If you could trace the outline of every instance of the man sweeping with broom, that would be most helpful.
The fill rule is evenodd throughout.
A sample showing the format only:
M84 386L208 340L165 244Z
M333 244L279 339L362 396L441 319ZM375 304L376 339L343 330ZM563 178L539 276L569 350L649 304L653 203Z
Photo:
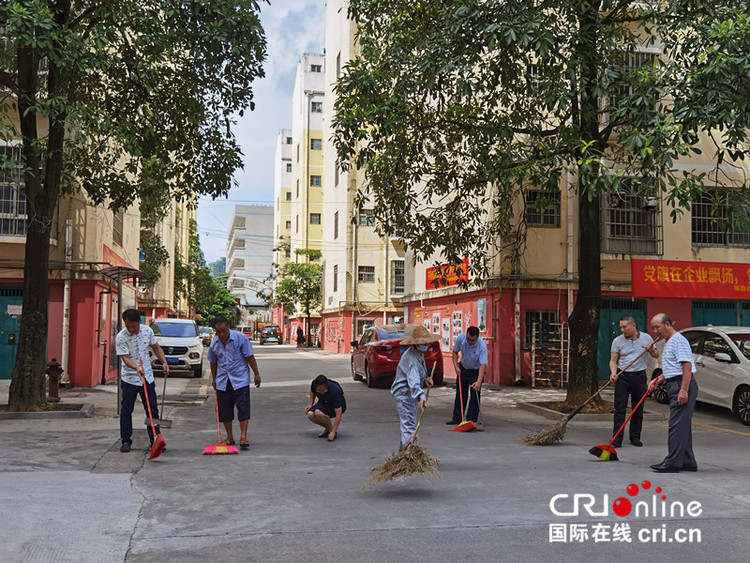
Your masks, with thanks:
M438 462L430 455L429 451L418 444L416 438L422 416L426 407L429 390L433 385L432 377L428 375L424 355L430 344L439 341L440 335L431 334L421 325L408 325L405 330L406 337L401 340L402 346L410 346L403 353L397 368L395 379L391 388L400 422L401 437L398 451L373 469L363 487L368 489L375 484L419 473L425 474L432 477L438 474ZM423 385L428 387L427 394L423 389ZM422 413L418 416L420 406Z
M422 325L415 325L410 335L401 340L401 346L410 346L402 355L396 370L396 374L391 390L399 417L401 432L401 439L399 451L403 450L416 432L419 408L426 409L427 399L423 386L432 387L434 382L428 375L424 357L424 353L428 350L429 345L440 340L440 335L432 334Z

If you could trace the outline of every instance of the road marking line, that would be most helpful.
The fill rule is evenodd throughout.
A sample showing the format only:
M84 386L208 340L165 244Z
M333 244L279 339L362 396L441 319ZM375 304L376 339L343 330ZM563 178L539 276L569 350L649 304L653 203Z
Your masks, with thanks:
M693 421L693 425L721 431L736 434L738 435L750 437L750 433L729 429L707 424Z

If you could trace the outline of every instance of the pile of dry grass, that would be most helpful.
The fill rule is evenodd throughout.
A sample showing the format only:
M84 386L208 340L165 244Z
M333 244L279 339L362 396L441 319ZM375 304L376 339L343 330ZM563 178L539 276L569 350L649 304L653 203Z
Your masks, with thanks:
M548 445L558 441L563 441L568 420L569 419L565 419L535 434L527 436L518 440L517 443L525 445Z
M381 483L416 474L424 474L431 478L438 475L438 460L431 456L429 450L414 442L401 451L392 455L379 465L372 469L370 476L363 486L366 490L376 484Z

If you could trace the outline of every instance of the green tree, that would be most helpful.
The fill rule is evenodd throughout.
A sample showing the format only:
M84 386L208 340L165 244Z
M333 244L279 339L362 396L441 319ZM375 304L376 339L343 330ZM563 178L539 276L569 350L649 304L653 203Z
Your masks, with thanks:
M241 165L241 152L232 130L236 115L253 106L251 83L263 74L266 42L258 16L261 0L102 0L97 2L69 0L6 0L0 4L0 80L0 135L5 139L21 139L28 218L22 316L17 360L13 371L9 403L12 410L32 410L44 404L44 356L37 352L47 346L48 252L53 213L60 194L84 190L94 202L119 209L138 202L142 208L162 208L168 200L206 194L216 197L226 194L232 183L232 175Z
M524 242L522 218L513 217L513 206L525 188L541 189L558 198L568 173L573 174L579 220L578 295L570 318L571 356L567 403L579 404L597 388L597 335L601 302L600 196L621 189L624 176L640 178L639 195L665 194L674 220L707 186L747 187L743 174L725 173L747 156L750 95L750 32L747 2L680 0L650 2L619 0L439 0L415 3L409 0L350 0L349 16L358 24L360 56L348 64L336 87L335 137L339 161L365 170L365 182L356 203L371 201L381 232L400 234L420 259L437 253L453 264L469 257L474 280L486 276L488 261L502 260L506 274L520 273ZM708 135L714 142L715 154L702 156L718 165L712 172L680 169L675 164L700 153L699 144ZM745 189L729 190L739 203L734 209L749 207ZM657 56L635 56L645 49Z
M197 311L210 323L217 317L221 316L227 318L232 324L232 326L236 326L240 316L240 312L237 298L232 295L227 288L227 281L228 275L224 274L215 278L211 277L207 268L200 271L200 283L205 283L207 289L212 286L213 290L210 294L207 292L204 297L204 302Z
M274 263L274 273L268 278L268 284L274 287L273 292L263 291L258 291L258 296L269 304L281 304L287 315L293 314L297 309L303 311L307 320L307 344L311 345L310 323L311 311L320 309L322 294L322 266L319 262L322 254L320 250L308 249L298 249L294 252L302 261L294 262L288 261L282 267Z

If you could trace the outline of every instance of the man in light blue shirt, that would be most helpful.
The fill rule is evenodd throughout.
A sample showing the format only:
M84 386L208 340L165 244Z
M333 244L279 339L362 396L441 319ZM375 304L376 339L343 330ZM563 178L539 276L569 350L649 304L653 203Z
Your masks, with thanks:
M230 329L228 320L219 316L214 322L216 337L210 344L208 355L212 376L212 384L217 395L219 419L224 425L227 433L226 445L235 445L232 424L236 407L241 434L239 446L243 449L248 449L250 444L247 435L250 417L249 367L254 371L254 385L259 388L261 384L260 374L250 341L243 333Z
M452 419L445 424L454 425L464 420L469 420L477 423L480 407L481 387L486 371L488 360L486 343L479 336L479 329L475 326L470 326L465 334L458 335L454 344L452 355L453 365L458 378ZM464 398L467 402L466 417L464 419Z
M697 471L697 465L692 446L692 417L698 393L698 385L693 375L696 369L690 344L684 336L675 330L672 320L668 315L661 313L654 316L651 321L652 330L661 338L666 340L662 355L662 374L650 383L649 390L660 384L665 382L670 403L670 411L668 437L668 453L662 462L650 466L654 471L673 473L683 471Z

